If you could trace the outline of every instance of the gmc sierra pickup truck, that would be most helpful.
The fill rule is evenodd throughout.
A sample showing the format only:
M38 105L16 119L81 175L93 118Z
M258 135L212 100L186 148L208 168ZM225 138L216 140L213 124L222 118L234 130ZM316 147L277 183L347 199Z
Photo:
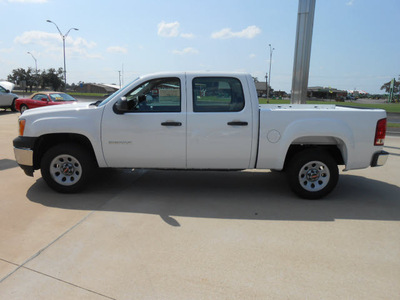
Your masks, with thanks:
M58 192L69 193L81 191L95 175L95 168L135 168L221 170L270 169L286 172L289 185L296 194L306 199L319 199L332 191L338 182L338 165L345 165L344 170L357 169L384 165L389 154L383 148L386 131L386 111L377 109L360 109L327 105L259 105L253 78L249 74L233 73L166 73L149 75L138 78L103 101L39 108L26 111L19 118L19 136L13 142L16 160L27 175L33 176L34 170L41 169L42 176L49 186Z

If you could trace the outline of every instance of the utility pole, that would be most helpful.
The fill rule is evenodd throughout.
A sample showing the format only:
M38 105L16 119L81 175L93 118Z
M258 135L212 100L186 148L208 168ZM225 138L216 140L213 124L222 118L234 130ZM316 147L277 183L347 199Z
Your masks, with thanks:
M311 50L313 27L315 6L316 0L299 0L298 13L294 59L293 75L292 80L292 87L291 104L305 104L306 102L308 84Z
M36 69L35 78L36 88L38 92L38 71L37 64L37 60L31 52L27 52L27 54L30 54L34 60L35 62L35 71Z
M64 36L57 25L57 24L50 20L47 20L47 22L52 23L54 24L59 32L60 36L62 37L63 43L63 48L64 66L64 82L65 86L64 88L66 89L67 82L66 75L66 63L65 46L65 41L68 35L71 30L75 30L77 31L80 29L76 28L70 28Z
M275 49L276 48L272 48L271 44L269 44L270 53L270 57L269 72L269 80L267 84L267 99L269 99L270 86L271 74L271 68L272 58L272 54Z

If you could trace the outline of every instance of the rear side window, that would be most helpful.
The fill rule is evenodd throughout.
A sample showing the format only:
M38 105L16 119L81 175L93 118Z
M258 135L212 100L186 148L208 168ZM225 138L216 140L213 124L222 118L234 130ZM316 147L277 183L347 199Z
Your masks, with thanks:
M46 98L47 100L47 96L43 94L39 94L35 95L32 99L35 100L41 100L42 98Z
M240 111L245 107L243 89L241 83L237 78L225 77L199 77L193 79L193 112L231 112Z

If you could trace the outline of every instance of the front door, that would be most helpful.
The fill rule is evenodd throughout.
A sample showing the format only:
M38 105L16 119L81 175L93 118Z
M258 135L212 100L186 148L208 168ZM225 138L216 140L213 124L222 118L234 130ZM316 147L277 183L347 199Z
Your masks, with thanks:
M185 75L175 77L157 78L140 83L125 95L128 103L129 111L123 114L116 114L110 104L105 109L102 125L102 141L105 160L109 167L156 168L186 168L186 105L185 84Z

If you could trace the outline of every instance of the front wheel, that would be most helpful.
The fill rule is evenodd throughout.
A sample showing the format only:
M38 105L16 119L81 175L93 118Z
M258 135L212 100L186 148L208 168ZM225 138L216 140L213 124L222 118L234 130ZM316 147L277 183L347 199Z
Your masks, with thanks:
M337 184L339 176L338 168L336 162L329 153L315 149L308 150L305 150L296 154L289 162L287 172L288 182L291 188L296 194L302 198L314 200L322 198L331 192Z
M59 144L49 149L43 156L41 163L41 173L43 178L49 186L57 192L66 193L74 193L83 190L91 177L95 165L93 159L85 148L77 144Z

